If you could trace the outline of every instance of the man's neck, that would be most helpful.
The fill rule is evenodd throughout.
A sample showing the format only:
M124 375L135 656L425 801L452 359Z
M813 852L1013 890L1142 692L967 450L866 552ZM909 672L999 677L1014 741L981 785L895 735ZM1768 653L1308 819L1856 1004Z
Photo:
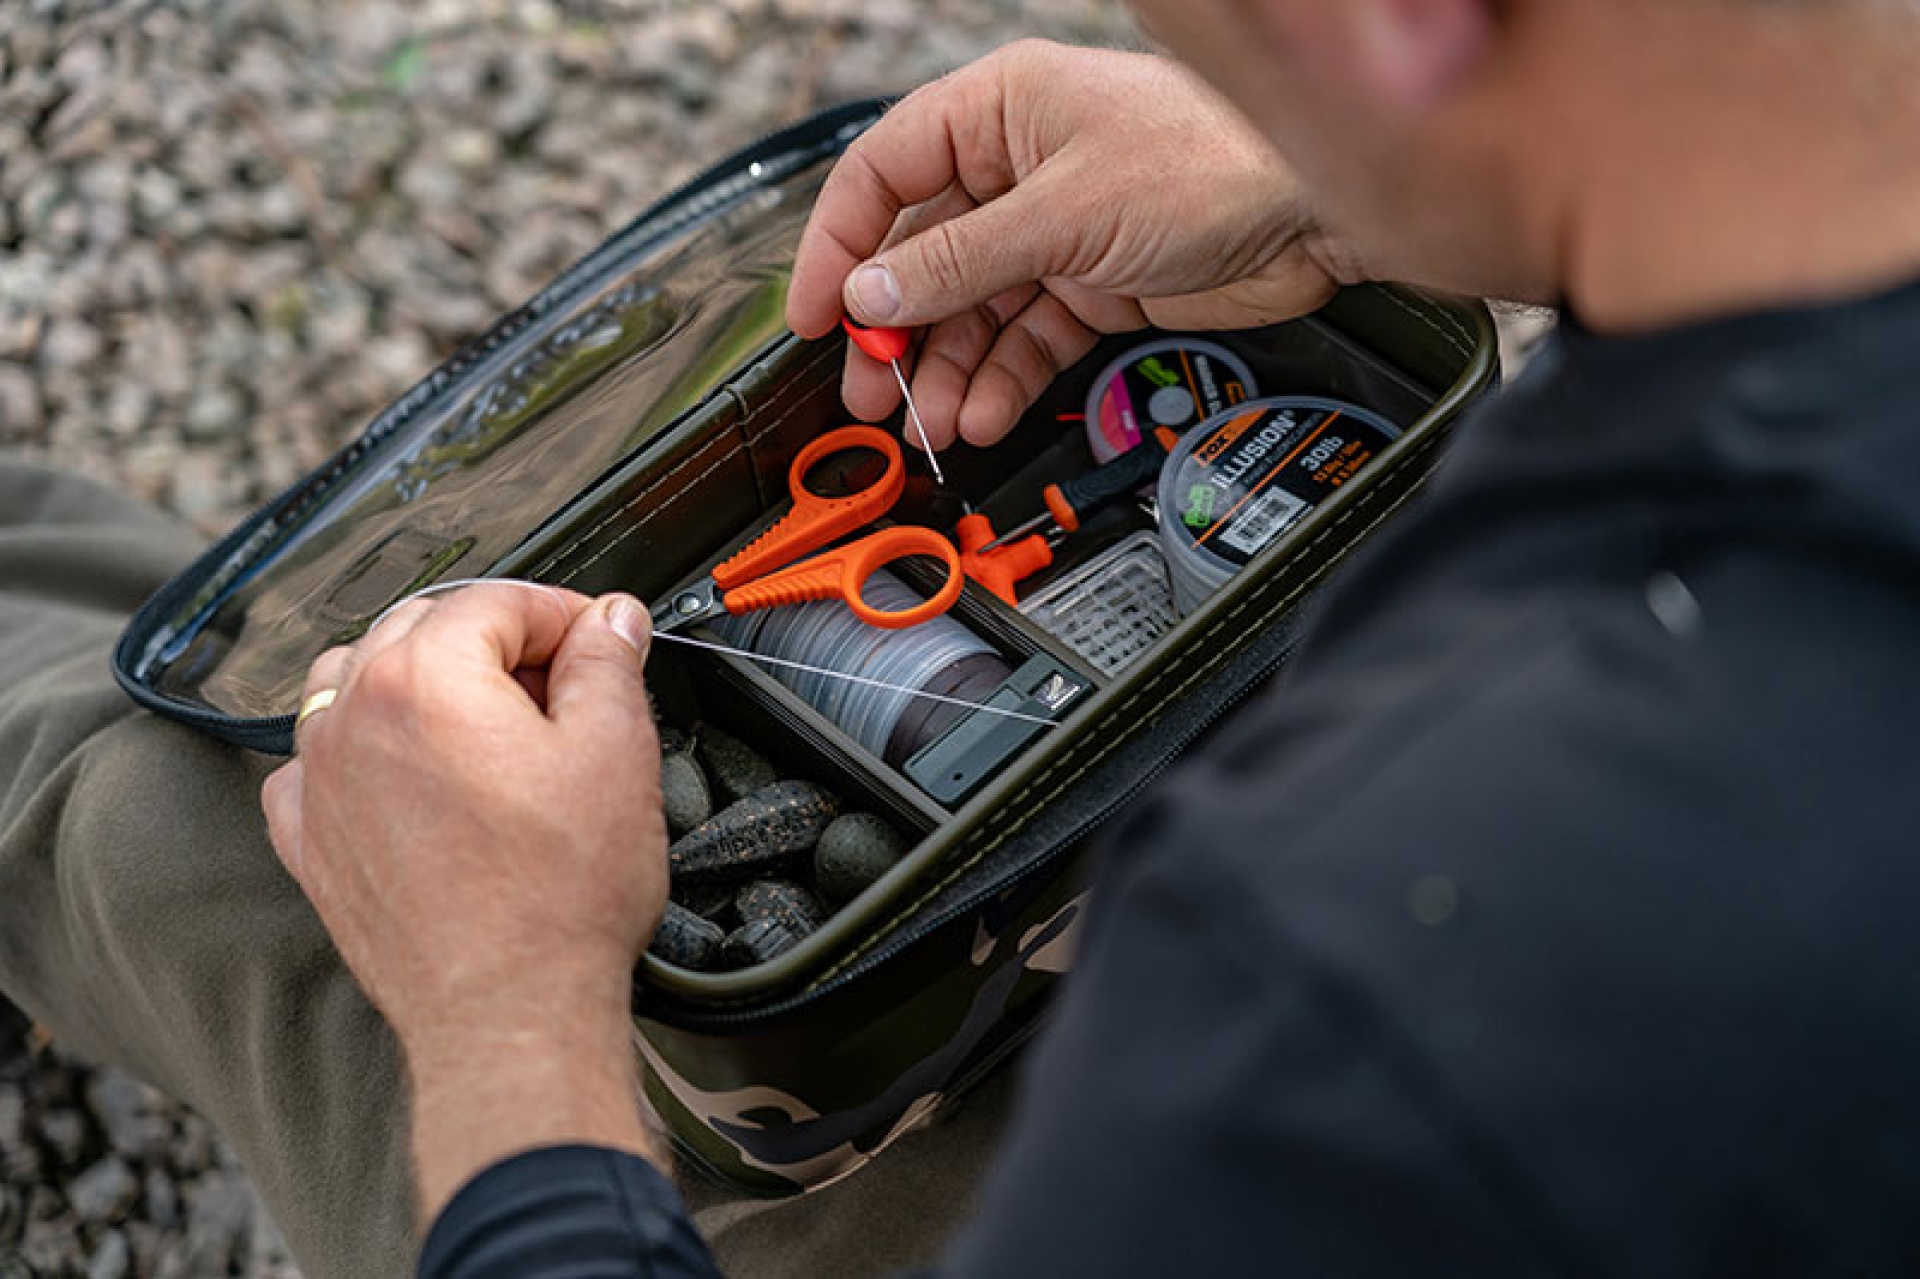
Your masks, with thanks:
M1637 331L1739 311L1828 300L1882 289L1920 276L1920 28L1920 17L1891 13L1862 17L1863 6L1839 4L1830 11L1791 6L1776 15L1733 21L1721 5L1670 5L1661 21L1677 27L1637 33L1670 53L1653 56L1647 101L1614 103L1616 129L1593 120L1561 222L1560 271L1568 301L1589 326L1602 331ZM1719 55L1704 63L1685 51L1710 47L1716 33L1724 42Z

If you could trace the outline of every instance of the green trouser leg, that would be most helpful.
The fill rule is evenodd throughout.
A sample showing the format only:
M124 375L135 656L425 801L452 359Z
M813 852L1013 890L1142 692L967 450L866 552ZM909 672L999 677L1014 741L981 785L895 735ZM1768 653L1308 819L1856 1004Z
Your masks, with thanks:
M110 492L43 469L0 463L0 845L0 988L74 1049L135 1072L202 1111L233 1143L312 1279L405 1273L415 1229L406 1192L405 1124L394 1041L333 952L325 933L268 846L256 793L271 764L136 709L112 681L110 649L134 607L200 550L198 538Z
M418 1241L408 1188L404 1100L395 1041L355 984L267 843L256 791L273 764L136 709L112 681L108 653L132 610L201 549L199 538L116 493L41 467L0 458L0 988L73 1048L143 1076L207 1115L238 1151L309 1279L373 1279L410 1274ZM929 1258L969 1204L973 1183L992 1146L1007 1086L990 1087L954 1121L909 1138L865 1172L816 1195L776 1204L737 1202L708 1187L688 1188L725 1267L735 1275L858 1275Z

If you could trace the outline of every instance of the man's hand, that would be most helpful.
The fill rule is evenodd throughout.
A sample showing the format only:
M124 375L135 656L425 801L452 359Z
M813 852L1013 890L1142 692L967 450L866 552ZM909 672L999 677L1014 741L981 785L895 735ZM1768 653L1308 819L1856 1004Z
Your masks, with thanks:
M518 1149L583 1140L647 1153L633 1077L628 1006L630 973L664 910L667 881L657 739L642 678L649 619L643 607L624 595L593 601L556 589L498 582L405 604L357 645L324 653L309 673L306 693L337 688L338 698L299 728L296 760L270 777L262 793L274 845L319 912L349 966L393 1027L406 1052L414 1086L416 1153L429 1217L467 1177Z
M1005 434L1058 373L1088 353L1099 335L1155 325L1181 330L1258 326L1310 312L1358 272L1329 244L1306 209L1293 175L1246 120L1187 71L1165 59L1028 42L1009 47L909 97L855 143L830 176L801 244L788 306L788 324L805 337L823 336L847 313L867 324L929 328L914 371L913 393L935 443L993 443ZM895 407L900 395L886 367L852 351L845 384L846 403L859 416L877 420Z

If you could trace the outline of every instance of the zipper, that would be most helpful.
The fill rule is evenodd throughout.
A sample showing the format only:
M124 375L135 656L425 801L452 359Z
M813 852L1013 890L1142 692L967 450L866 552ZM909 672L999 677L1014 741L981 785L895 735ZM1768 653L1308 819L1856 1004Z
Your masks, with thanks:
M1202 718L1181 734L1148 768L1060 838L1009 875L925 917L876 948L846 970L827 981L767 1005L738 1013L706 1012L660 1019L680 1030L735 1029L800 1011L844 988L995 898L1034 879L1151 788L1195 743L1252 694L1270 681L1296 652L1299 640L1297 629L1285 639L1280 648Z
M137 703L247 749L284 753L290 745L292 716L240 718L158 692L155 669L169 665L218 613L224 602L274 560L274 547L303 510L324 499L360 460L431 406L464 385L468 375L531 327L566 305L616 264L760 188L780 182L802 168L841 153L886 110L887 100L873 99L834 107L769 134L710 165L663 196L562 273L522 306L508 313L402 395L322 467L298 481L206 551L184 575L167 584L137 612L115 648L115 678ZM191 603L195 611L182 619L177 611Z

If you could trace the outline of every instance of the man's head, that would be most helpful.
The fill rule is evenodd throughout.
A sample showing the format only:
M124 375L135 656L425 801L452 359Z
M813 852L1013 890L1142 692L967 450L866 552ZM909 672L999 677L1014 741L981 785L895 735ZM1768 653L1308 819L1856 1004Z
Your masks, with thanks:
M1437 280L1467 290L1543 299L1570 296L1593 320L1633 325L1751 302L1788 300L1920 270L1920 230L1895 245L1899 226L1920 228L1920 209L1898 193L1920 194L1920 155L1910 126L1920 98L1920 7L1901 0L1134 0L1149 29L1225 91L1274 141L1312 188L1324 218L1362 248L1365 269L1376 275ZM1746 279L1765 259L1775 268L1771 280Z

